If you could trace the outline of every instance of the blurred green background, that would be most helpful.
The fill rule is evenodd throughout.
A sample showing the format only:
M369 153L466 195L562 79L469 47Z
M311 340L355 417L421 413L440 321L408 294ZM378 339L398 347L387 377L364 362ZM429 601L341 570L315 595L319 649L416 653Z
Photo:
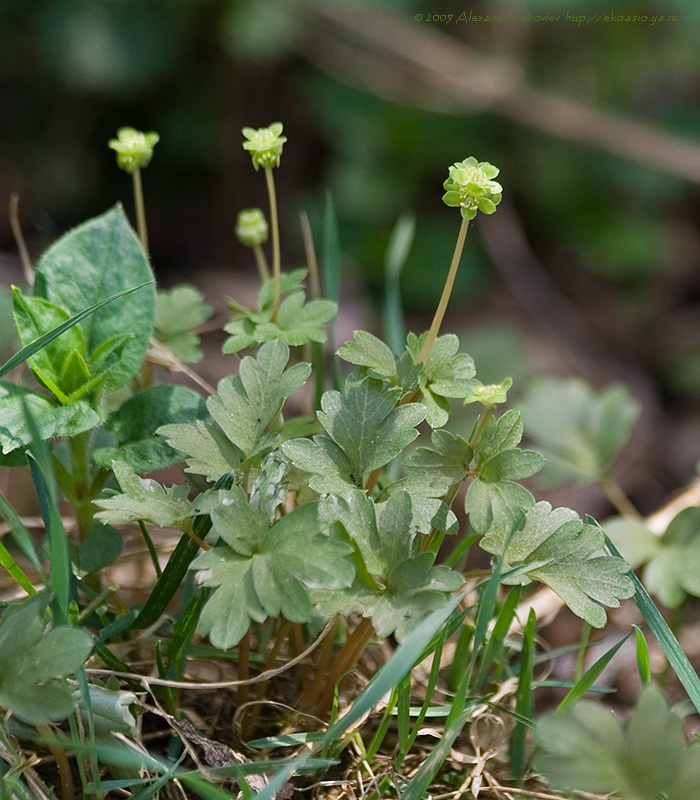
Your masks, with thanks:
M700 6L693 0L624 3L612 9L608 0L423 2L404 0L360 4L246 0L2 0L0 15L0 202L18 192L23 231L34 258L61 232L121 200L131 214L131 186L105 143L122 124L160 132L161 140L144 178L153 264L164 286L184 279L202 285L204 275L226 276L217 302L254 274L253 262L232 234L237 210L266 203L264 183L241 146L240 128L283 120L288 141L277 176L287 267L304 263L297 213L307 209L317 234L327 187L338 211L345 272L344 289L361 309L346 327L367 326L379 333L384 251L393 225L403 211L417 214L416 239L401 280L409 325L426 328L442 286L459 225L457 213L441 204L442 186L449 164L472 155L500 166L505 200L498 214L473 224L446 325L458 332L486 382L510 374L524 382L536 370L579 374L599 384L622 379L646 407L627 466L628 488L650 509L691 475L700 451ZM0 255L8 280L19 280L16 250L7 215L0 213ZM501 17L500 22L459 21L464 15ZM649 19L605 21L609 13Z

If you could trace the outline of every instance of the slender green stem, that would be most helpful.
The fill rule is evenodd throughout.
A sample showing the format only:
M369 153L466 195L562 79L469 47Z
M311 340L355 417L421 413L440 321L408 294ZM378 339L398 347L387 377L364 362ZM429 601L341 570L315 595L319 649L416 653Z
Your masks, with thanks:
M454 283L463 250L469 224L468 220L463 219L461 224L450 267L440 300L431 325L428 336L422 349L419 360L421 364L427 361L440 329L447 307Z
M472 452L476 449L487 423L493 415L494 411L494 406L488 406L478 421L473 434L469 442Z
M162 572L158 558L157 551L147 528L143 520L139 520L138 522L153 565L156 573L157 579L160 579Z
M312 233L307 213L303 210L299 216L303 234L304 248L309 274L309 280L312 297L318 299L321 295L321 290L318 264L316 256Z
M270 278L269 269L265 255L261 245L254 245L253 251L261 282L265 282Z
M270 222L272 242L272 263L273 279L274 315L275 319L279 308L281 291L281 266L279 232L279 227L276 195L273 172L272 168L266 168L265 172L270 208Z
M81 539L85 538L93 523L95 510L92 501L93 497L90 490L88 463L88 452L90 432L86 431L69 438L69 449L71 460L71 475L73 487L73 503Z
M639 511L615 479L611 476L606 476L600 483L602 489L611 503L620 514L637 519L642 518Z
M238 679L241 681L247 681L250 676L250 658L251 632L250 626L238 644ZM250 696L250 688L245 682L238 686L237 694L238 708L240 708L248 703ZM247 728L244 723L243 728Z
M133 174L133 181L134 201L138 236L142 246L147 255L149 255L149 249L144 200L140 168L136 170Z
M589 623L584 622L582 629L575 668L574 675L574 680L578 681L583 674L585 665L585 657L587 652L589 640L590 639L591 627Z

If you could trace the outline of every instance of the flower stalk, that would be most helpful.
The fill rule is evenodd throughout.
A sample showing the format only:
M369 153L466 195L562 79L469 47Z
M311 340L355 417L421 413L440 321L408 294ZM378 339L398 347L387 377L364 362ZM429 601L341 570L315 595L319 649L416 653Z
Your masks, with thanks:
M148 256L149 248L141 173L141 169L146 167L151 161L155 145L159 140L159 134L155 132L145 133L127 126L118 129L116 138L109 140L108 146L116 152L117 163L120 168L132 176L137 233L142 246Z
M273 169L279 165L284 143L288 140L282 134L283 126L281 122L276 122L265 128L255 129L247 127L243 128L242 132L246 140L243 144L243 148L250 152L253 164L256 172L260 167L264 168L269 200L272 243L273 302L274 306L273 320L275 321L279 307L281 292L281 267L277 203L273 173Z
M443 321L459 265L467 233L469 221L475 217L478 211L488 214L494 213L502 195L502 186L493 179L498 175L499 169L487 162L479 162L472 156L461 162L457 162L449 168L449 174L443 185L445 192L442 199L448 206L459 207L462 218L462 222L445 285L426 340L420 354L419 363L427 362Z

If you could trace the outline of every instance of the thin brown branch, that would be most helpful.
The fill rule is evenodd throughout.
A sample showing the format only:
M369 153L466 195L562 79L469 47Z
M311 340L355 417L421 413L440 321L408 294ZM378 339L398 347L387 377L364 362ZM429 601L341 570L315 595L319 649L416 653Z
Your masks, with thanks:
M589 147L594 147L700 185L700 143L668 133L649 121L624 117L588 106L555 93L528 86L518 64L511 59L482 55L452 36L393 12L364 5L350 6L329 3L310 6L306 38L298 43L299 52L321 68L370 92L410 105L459 114L487 111L558 137Z

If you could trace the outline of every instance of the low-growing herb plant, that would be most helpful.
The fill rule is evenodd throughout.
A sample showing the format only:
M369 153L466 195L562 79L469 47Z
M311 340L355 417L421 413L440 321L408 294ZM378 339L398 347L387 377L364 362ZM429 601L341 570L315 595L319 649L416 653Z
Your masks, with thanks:
M269 222L259 208L239 213L236 234L252 250L262 283L255 308L231 300L223 352L231 355L231 373L212 388L189 367L201 359L197 329L212 313L193 286L157 292L149 260L141 171L149 164L158 135L123 127L111 142L121 168L133 176L138 236L119 205L65 234L39 259L32 287L13 288L14 317L22 349L6 368L26 359L34 384L0 383L0 444L4 465L30 464L47 536L33 537L3 498L0 510L11 531L12 548L0 547L0 562L29 599L9 602L0 623L0 704L8 714L0 726L0 765L20 758L20 740L37 738L49 748L58 766L63 797L71 800L73 778L64 750L74 751L84 793L100 796L111 789L132 790L145 799L173 779L207 798L228 796L211 781L217 770L269 798L296 772L329 766L351 741L361 754L372 798L393 790L408 800L423 797L467 724L477 759L461 778L459 792L480 792L488 759L508 750L512 781L527 775L536 641L534 612L516 632L518 604L535 582L546 585L589 626L604 627L608 608L640 592L627 562L606 548L605 534L595 521L537 499L523 483L545 466L542 453L521 447L525 423L519 409L504 410L512 380L484 386L456 334L440 332L471 219L496 212L502 193L497 167L470 157L449 167L443 200L460 211L461 221L442 296L429 331L400 338L394 313L393 349L370 331L358 331L333 354L323 348L338 304L321 293L311 229L305 230L309 267L283 273L274 175L287 140L280 122L266 128L242 130L255 169L263 168L269 200ZM599 482L617 497L608 469L638 411L619 389L599 395L577 385L569 390L580 416L563 424L572 436L552 436L545 388L530 396L524 416L562 471ZM255 748L307 745L303 756L253 764L191 726L186 690L210 691L215 685L188 680L188 666L200 655L236 660L236 678L223 683L237 691L239 738ZM122 530L136 523L153 563L155 578L138 608L125 605L109 571L122 551ZM270 683L284 658L299 670L284 702L301 716L282 715L278 730L252 742ZM175 743L160 757L128 749L138 730L130 709L167 720ZM392 638L398 643L392 657L356 698L343 692L344 679L359 671L371 643ZM443 738L410 779L401 770L428 715L444 718ZM23 797L36 793L39 778L27 763L6 786ZM153 383L152 362L186 375L197 388ZM454 405L476 408L471 430L448 430ZM425 658L429 666L423 697L415 707L410 673ZM160 532L164 528L180 530L179 542L163 567L160 562ZM475 542L490 558L490 569L469 571L466 556ZM63 530L58 498L67 500L76 521L75 536ZM542 727L544 747L555 752L560 718ZM178 466L183 477L168 486L147 473ZM696 585L680 576L664 584L671 599ZM545 755L543 771L570 782L576 768L559 768ZM570 690L578 697L596 680L589 672ZM383 752L391 766L373 777L371 763ZM370 711L374 726L364 739L356 725ZM336 232L329 212L323 236L331 242ZM487 749L484 730L490 725L500 732ZM647 693L639 718L660 701ZM250 775L278 770L269 782ZM197 769L179 766L188 753ZM203 746L205 768L192 753ZM271 239L271 267L262 248Z

